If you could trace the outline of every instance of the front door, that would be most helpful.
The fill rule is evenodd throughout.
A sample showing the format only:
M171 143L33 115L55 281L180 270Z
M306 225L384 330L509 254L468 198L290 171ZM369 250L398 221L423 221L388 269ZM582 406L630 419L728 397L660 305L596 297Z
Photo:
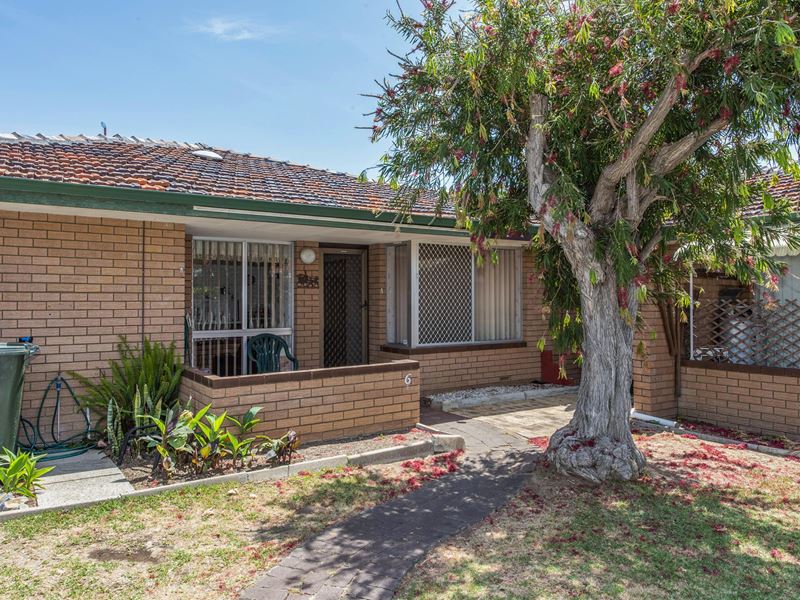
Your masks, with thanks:
M366 363L366 321L367 309L365 284L366 258L365 251L358 249L340 249L323 249L323 263L322 323L323 366L327 368L362 364Z

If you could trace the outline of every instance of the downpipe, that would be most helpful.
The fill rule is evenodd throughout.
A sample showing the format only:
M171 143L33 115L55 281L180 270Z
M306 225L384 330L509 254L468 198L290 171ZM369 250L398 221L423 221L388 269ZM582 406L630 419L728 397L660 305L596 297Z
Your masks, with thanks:
M676 421L666 419L647 414L640 412L635 409L631 409L630 417L641 421L653 423L669 428L679 427Z

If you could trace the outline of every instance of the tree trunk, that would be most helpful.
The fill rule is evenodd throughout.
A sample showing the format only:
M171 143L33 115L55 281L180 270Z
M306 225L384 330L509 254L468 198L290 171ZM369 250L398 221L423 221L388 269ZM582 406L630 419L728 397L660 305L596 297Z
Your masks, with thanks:
M629 418L631 408L632 360L634 327L637 305L632 289L627 300L628 316L623 317L620 306L626 304L626 299L619 299L614 270L609 266L604 266L604 273L597 273L597 284L590 283L587 270L583 268L584 276L578 276L581 298L581 316L583 328L583 366L575 413L569 424L556 432L551 438L546 455L559 472L578 476L594 482L599 482L609 479L631 480L639 477L645 465L645 458L635 445L630 431ZM576 264L576 255L570 257L577 274L581 272L581 265Z

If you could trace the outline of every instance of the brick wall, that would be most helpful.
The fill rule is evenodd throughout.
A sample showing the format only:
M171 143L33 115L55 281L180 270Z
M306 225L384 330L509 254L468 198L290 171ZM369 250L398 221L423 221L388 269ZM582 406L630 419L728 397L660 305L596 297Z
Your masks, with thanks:
M682 390L678 412L681 417L754 432L800 438L800 371L698 362L685 362L681 368Z
M675 357L670 355L663 323L657 304L649 303L639 308L643 326L635 333L633 364L633 389L634 405L637 410L650 415L673 419L677 411L677 400L675 394ZM644 345L645 352L642 356L636 351L640 342Z
M302 369L312 369L322 366L321 347L321 307L319 278L321 274L320 263L322 259L318 243L309 241L297 241L295 245L295 299L294 329L295 337L294 343L296 356ZM300 254L303 248L313 248L316 253L316 260L308 266L300 260ZM306 275L308 281L316 280L316 286L301 285L302 275Z
M191 395L196 406L211 403L218 415L224 410L235 416L243 415L252 405L264 407L259 415L263 420L254 431L274 437L283 435L289 428L297 431L303 441L340 438L413 427L419 421L419 365L414 361L402 360L390 363L326 369L306 370L229 378L206 376L191 370L184 376L181 387L181 396L186 399ZM408 384L404 380L410 375L412 383Z
M23 401L23 417L33 419L44 390L53 377L73 370L93 378L114 354L118 335L127 335L131 342L138 342L142 335L142 227L145 231L144 308L144 333L153 339L175 342L182 353L185 243L183 225L34 213L0 211L0 341L16 341L19 337L32 335L42 350L27 372ZM66 436L83 429L82 419L66 397L60 416L61 435ZM51 399L44 412L44 430L48 432L53 412Z
M547 321L542 312L542 283L535 274L531 256L527 253L523 253L523 319L523 344L485 344L435 351L431 348L421 349L399 349L386 347L386 300L385 296L386 274L385 248L370 246L370 357L372 361L383 361L404 356L419 362L422 393L427 394L461 388L483 386L502 383L526 383L540 378L541 372L540 354L536 346L538 339L546 332Z

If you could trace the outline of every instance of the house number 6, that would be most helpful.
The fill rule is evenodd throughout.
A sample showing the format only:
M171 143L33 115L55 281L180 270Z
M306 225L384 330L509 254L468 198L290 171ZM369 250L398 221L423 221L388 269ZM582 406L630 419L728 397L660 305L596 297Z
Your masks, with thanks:
M406 374L404 378L404 381L406 385L411 385L412 383L412 375L410 374Z

